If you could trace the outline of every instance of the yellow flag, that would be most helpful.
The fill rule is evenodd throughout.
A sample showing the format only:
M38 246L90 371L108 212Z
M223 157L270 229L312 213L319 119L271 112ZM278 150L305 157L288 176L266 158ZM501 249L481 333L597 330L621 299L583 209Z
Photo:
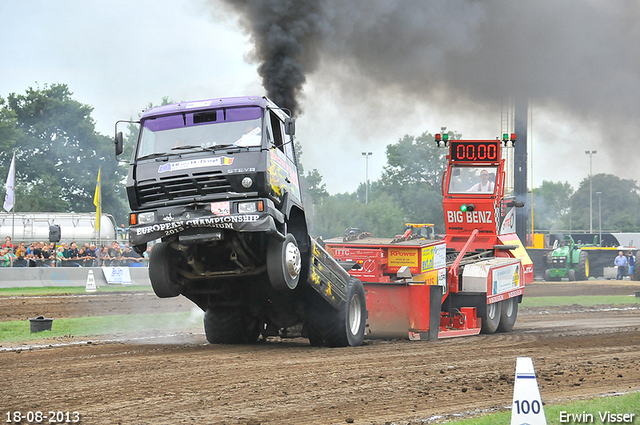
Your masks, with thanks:
M96 217L95 228L98 233L100 230L101 204L101 184L100 180L101 168L100 166L98 174L94 198L94 204L96 207Z

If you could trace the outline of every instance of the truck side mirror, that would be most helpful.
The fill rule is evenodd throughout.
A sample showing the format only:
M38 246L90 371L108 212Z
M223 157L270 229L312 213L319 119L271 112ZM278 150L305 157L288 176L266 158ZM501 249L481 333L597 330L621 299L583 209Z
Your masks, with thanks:
M285 118L284 124L285 128L285 133L288 135L293 136L295 133L295 119L293 118Z
M123 151L123 134L122 132L118 132L115 137L115 154L116 156L120 155Z

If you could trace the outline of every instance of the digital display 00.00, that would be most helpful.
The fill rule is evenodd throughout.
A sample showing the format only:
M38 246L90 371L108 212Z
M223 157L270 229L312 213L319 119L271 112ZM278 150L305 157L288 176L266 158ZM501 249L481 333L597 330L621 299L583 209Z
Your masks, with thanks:
M450 141L451 151L451 161L457 161L483 162L490 161L497 161L500 147L500 143L499 139L494 141Z

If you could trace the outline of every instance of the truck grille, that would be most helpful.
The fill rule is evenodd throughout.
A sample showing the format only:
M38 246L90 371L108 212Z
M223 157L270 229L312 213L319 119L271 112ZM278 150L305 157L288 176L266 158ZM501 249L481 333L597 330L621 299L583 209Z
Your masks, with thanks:
M208 171L204 172L169 176L139 181L137 187L137 195L141 206L148 206L160 202L164 204L168 201L177 201L192 200L196 198L228 192L230 190L230 186L227 180L224 176L221 171Z

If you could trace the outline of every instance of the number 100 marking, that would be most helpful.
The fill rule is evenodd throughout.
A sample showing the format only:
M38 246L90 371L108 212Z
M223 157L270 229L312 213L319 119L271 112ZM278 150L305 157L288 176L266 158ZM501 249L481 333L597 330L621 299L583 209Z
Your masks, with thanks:
M514 402L516 406L517 412L519 414L528 414L531 412L535 414L539 414L541 410L541 406L539 400L533 400L531 403L527 400L515 400Z

